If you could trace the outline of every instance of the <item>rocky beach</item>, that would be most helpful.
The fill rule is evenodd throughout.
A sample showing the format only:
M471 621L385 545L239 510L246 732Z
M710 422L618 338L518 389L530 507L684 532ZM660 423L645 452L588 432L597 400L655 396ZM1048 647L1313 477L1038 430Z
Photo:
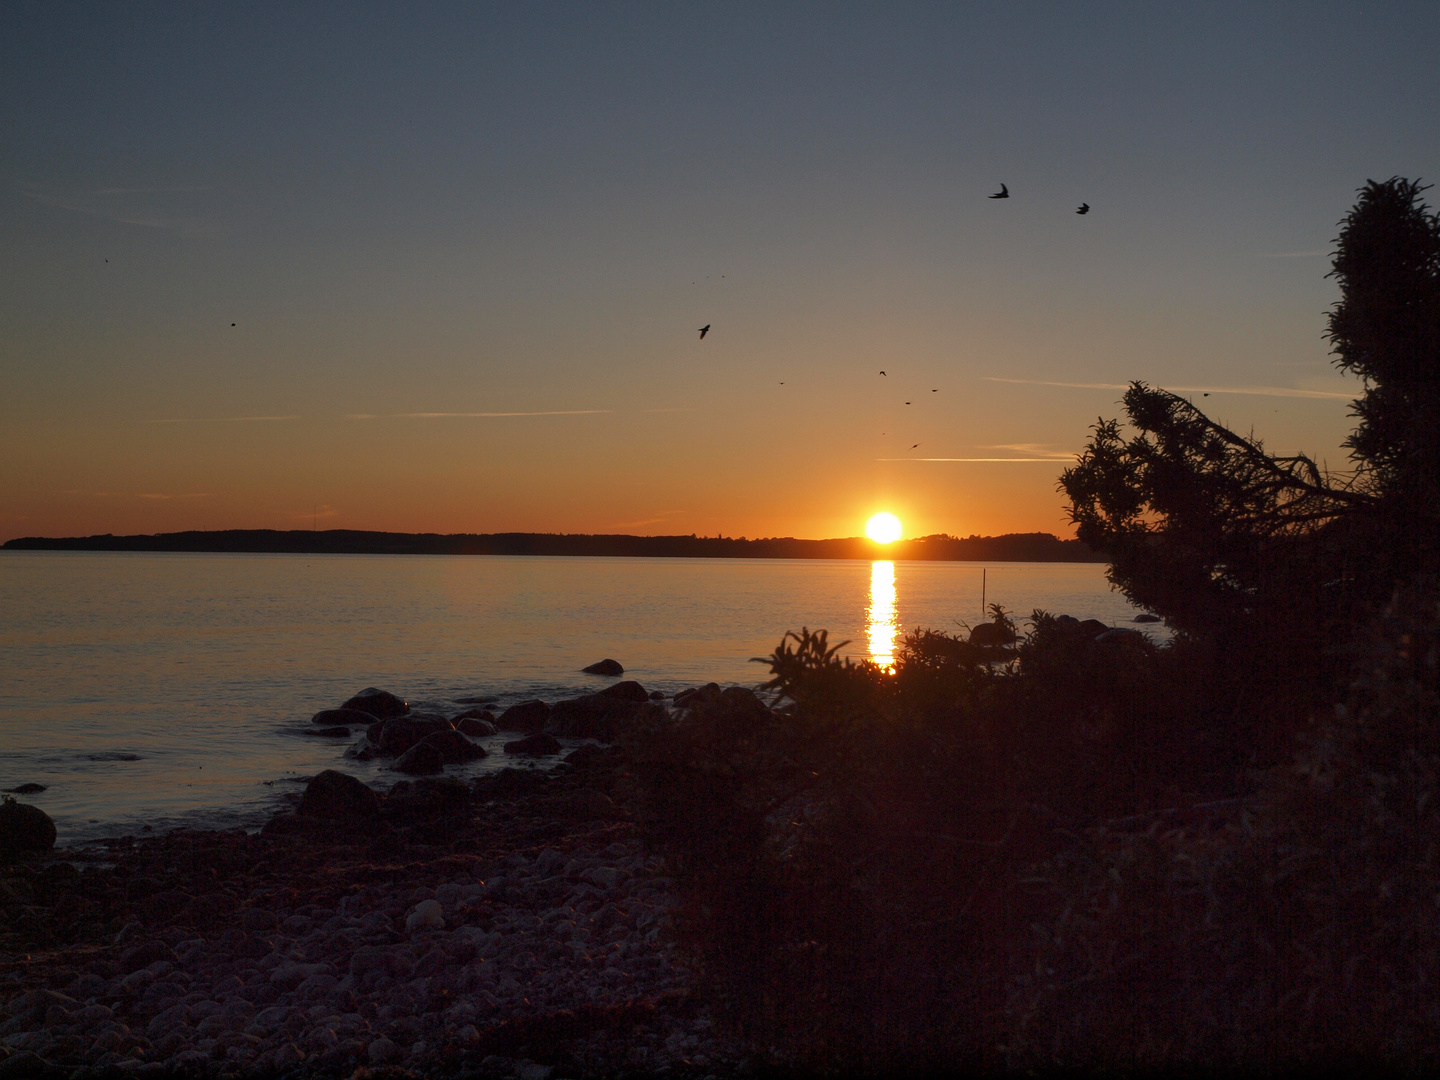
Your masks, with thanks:
M185 831L109 839L100 849L23 851L12 842L0 874L0 1076L188 1075L480 1076L546 1078L632 1074L695 1076L732 1074L752 1067L745 1046L720 1033L669 930L675 897L663 858L645 848L634 821L635 788L616 740L625 728L722 699L714 685L663 702L634 682L563 703L529 702L495 716L479 707L453 718L414 712L399 698L373 688L314 718L319 727L364 733L344 754L392 757L397 782L382 793L339 771L321 772L259 831ZM445 764L486 752L470 739L497 730L517 735L504 746L517 765L466 780L444 775ZM559 757L559 738L593 740Z

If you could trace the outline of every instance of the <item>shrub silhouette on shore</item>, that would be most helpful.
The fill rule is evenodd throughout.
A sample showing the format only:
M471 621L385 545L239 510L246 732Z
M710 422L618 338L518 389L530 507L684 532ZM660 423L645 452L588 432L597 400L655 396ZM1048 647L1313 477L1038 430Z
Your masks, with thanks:
M671 854L686 904L679 926L713 991L742 1030L801 1064L819 1068L1281 1067L1355 1060L1421 1068L1440 1059L1433 976L1440 959L1440 708L1437 704L1437 388L1440 384L1440 223L1420 201L1421 186L1398 178L1368 185L1343 225L1334 266L1342 297L1329 319L1339 365L1364 377L1350 474L1332 475L1306 456L1272 457L1258 440L1227 431L1180 397L1136 382L1124 398L1134 435L1102 420L1082 460L1061 479L1082 539L1111 558L1111 581L1178 629L1163 647L1133 633L1089 634L1075 621L1036 611L1012 655L929 629L905 634L892 671L843 659L822 630L787 634L769 658L773 709L691 708L630 747L648 837Z

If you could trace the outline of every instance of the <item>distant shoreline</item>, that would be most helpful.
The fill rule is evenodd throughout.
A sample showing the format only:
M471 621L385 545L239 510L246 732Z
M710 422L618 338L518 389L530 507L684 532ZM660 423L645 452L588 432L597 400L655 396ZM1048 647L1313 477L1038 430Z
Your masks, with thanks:
M401 533L351 530L217 530L122 536L104 534L85 537L23 537L4 542L3 550L333 554L493 555L888 560L927 561L1101 562L1106 561L1077 540L1062 540L1049 533L1020 533L989 537L951 537L942 534L881 545L861 537L818 540L787 538L754 539L722 537L522 533L474 534Z

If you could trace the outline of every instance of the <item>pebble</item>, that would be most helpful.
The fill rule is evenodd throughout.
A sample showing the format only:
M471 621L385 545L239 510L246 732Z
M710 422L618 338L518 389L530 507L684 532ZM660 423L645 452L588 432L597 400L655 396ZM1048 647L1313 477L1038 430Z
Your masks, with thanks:
M118 970L100 967L77 974L64 990L28 990L0 1006L0 1042L13 1054L51 1055L63 1040L73 1061L93 1069L151 1067L210 1076L300 1069L348 1074L361 1066L414 1069L465 1058L489 1026L510 1016L536 1016L584 1007L620 1006L686 987L689 975L676 963L667 932L673 900L659 860L647 859L636 840L580 855L551 848L509 856L494 876L443 875L431 886L383 882L358 888L329 909L289 910L274 897L254 896L229 929L210 937L166 942L166 932L126 926ZM627 1066L653 1070L674 1060L735 1061L735 1053L712 1030L681 1025ZM552 1074L545 1063L512 1062L505 1067L515 1076L544 1080ZM393 929L403 915L404 938Z

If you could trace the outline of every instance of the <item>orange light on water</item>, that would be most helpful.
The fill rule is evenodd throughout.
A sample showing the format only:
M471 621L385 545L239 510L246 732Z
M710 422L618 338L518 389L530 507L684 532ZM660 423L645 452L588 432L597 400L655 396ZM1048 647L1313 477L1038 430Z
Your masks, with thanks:
M870 660L887 671L893 670L896 638L898 634L898 621L896 609L895 567L892 561L874 561L872 565L869 608L867 614Z
M882 544L889 544L899 539L902 534L902 524L896 516L887 512L883 512L873 515L868 521L866 527L866 536L873 541Z

